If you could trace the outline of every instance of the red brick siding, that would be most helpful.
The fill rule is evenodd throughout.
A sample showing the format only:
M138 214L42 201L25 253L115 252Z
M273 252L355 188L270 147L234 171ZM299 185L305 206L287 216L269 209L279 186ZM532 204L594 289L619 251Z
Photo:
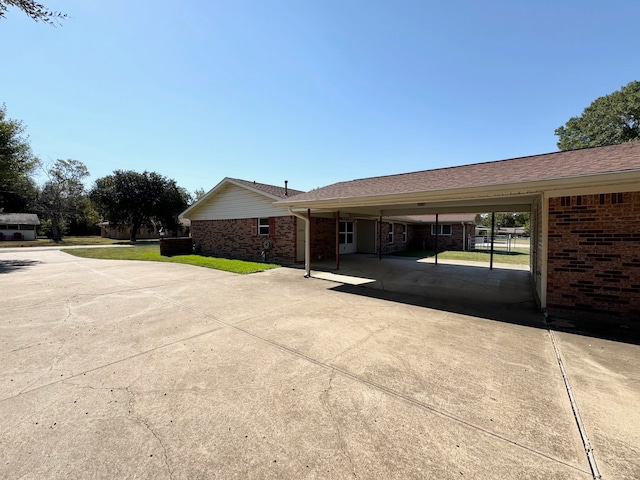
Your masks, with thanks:
M194 220L191 224L191 232L194 243L200 250L202 254L225 258L234 258L252 260L260 260L264 242L268 238L272 241L272 247L269 251L269 261L280 263L295 263L296 247L296 218L292 216L269 218L269 237L257 235L257 219L203 220Z
M442 235L438 236L438 251L451 250L463 251L463 244L464 230L462 224L452 224L451 235ZM435 250L435 235L431 235L431 224L425 224L421 225L413 225L413 231L411 243L411 248L422 249L423 245L430 250ZM467 239L472 243L466 247L473 250L475 244L474 229L473 225L467 225L466 228Z
M312 261L317 260L326 260L335 259L336 243L336 221L332 218L328 218L312 217L311 222L311 255Z
M394 223L382 222L381 227L381 248L383 254L387 254L407 250L409 243L409 229L407 232L408 241L403 243L402 228L403 224L399 223ZM391 224L393 227L393 243L389 243L389 232ZM378 244L375 249L378 253Z
M640 192L550 198L549 203L548 265L547 308L604 314L638 319L640 314Z

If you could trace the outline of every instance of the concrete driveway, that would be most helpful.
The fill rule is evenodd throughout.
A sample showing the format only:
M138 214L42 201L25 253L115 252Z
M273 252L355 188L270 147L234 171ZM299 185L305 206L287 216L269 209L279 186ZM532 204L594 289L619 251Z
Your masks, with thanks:
M606 479L640 479L640 346L549 330L531 309L513 306L497 315L425 307L415 294L376 298L371 289L302 277L301 270L282 268L246 277L184 265L80 259L58 251L0 252L0 470L3 478L280 478L367 478L589 479L593 476L556 354L560 355L598 472Z

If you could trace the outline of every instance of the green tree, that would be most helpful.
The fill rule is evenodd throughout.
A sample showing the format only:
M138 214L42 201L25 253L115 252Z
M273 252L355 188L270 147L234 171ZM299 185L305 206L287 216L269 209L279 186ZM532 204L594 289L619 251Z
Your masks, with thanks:
M96 180L91 196L98 209L111 224L117 227L131 227L130 241L135 243L137 233L140 227L144 225L150 227L162 227L168 230L178 231L180 227L178 216L189 204L189 194L172 180L153 172L139 172L117 170L111 175Z
M524 227L524 232L528 234L530 229L530 212L518 212L514 213L495 213L495 223L496 229L503 227ZM482 214L475 217L477 225L482 225L489 228L491 227L491 214Z
M35 186L32 180L31 176L39 161L32 153L25 131L25 127L20 121L8 118L6 114L6 107L4 103L0 108L0 211L6 210L15 212L24 211L28 205L35 192Z
M194 202L199 200L206 195L207 192L202 188L199 188L195 190L192 197Z
M40 21L55 26L61 23L59 22L68 16L59 12L49 10L44 5L32 0L0 0L0 18L4 18L7 10L9 6L16 7L22 10L32 19L36 21Z
M56 242L60 242L67 226L72 220L77 218L83 206L85 187L82 181L90 175L87 167L81 162L77 160L62 160L58 159L47 173L48 179L43 186L38 197L38 209L46 220L50 220L52 239Z
M583 148L610 145L640 140L640 81L633 81L619 90L595 100L584 110L581 116L570 118L565 125L556 129L555 134L559 138L557 145L560 150L573 150Z

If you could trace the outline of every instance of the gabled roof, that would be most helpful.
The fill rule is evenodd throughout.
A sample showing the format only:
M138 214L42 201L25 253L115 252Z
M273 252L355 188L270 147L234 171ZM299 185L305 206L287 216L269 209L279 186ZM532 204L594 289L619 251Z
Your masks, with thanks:
M336 203L342 200L372 197L380 198L417 193L426 193L482 187L500 186L595 176L623 172L640 172L640 142L631 142L618 145L560 152L489 162L385 176L366 178L336 183L278 202L282 206L304 206L316 202Z
M250 181L232 178L227 177L225 180L227 180L238 185L263 193L275 198L284 199L303 193L303 191L296 190L267 184L258 183L254 181Z
M201 205L207 202L221 190L226 186L231 184L254 192L267 197L274 201L283 200L305 192L297 190L266 184L240 179L226 177L191 206L187 208L184 212L180 214L180 218L190 213Z
M0 224L8 224L31 225L40 225L40 222L36 214L22 213L0 213Z

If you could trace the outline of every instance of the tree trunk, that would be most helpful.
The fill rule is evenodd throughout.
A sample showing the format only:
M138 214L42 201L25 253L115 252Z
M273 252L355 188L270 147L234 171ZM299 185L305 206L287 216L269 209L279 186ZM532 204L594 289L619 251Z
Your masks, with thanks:
M57 243L61 242L62 240L62 233L60 229L60 224L59 220L56 215L53 215L51 219L52 235L52 240Z
M130 242L132 243L136 243L136 236L137 232L140 228L141 222L134 222L131 228L130 237Z

